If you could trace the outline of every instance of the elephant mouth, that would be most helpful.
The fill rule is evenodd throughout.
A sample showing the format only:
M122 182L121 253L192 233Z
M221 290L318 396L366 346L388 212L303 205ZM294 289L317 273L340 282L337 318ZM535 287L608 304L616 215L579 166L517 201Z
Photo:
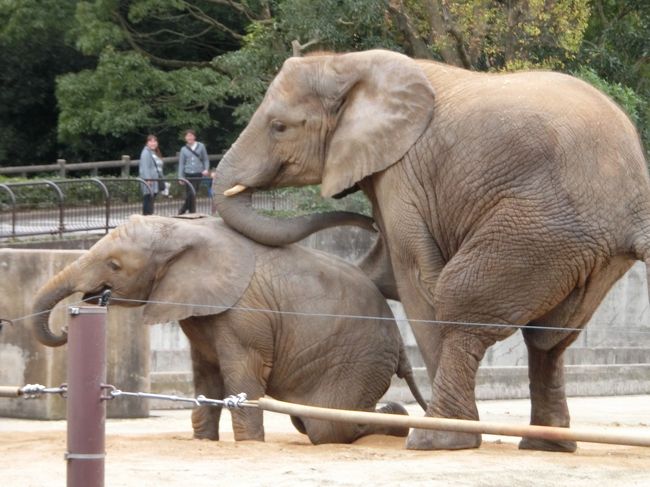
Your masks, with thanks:
M109 291L112 289L107 286L103 286L92 291L86 292L83 294L82 301L89 304L97 304L105 291Z

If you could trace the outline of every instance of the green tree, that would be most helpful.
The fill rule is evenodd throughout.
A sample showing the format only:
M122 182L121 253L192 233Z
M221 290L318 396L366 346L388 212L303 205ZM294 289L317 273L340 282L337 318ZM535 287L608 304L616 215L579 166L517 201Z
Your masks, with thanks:
M234 112L235 120L241 125L245 124L261 100L268 85L287 57L316 50L341 52L377 48L384 48L402 51L395 39L393 25L387 13L387 2L374 0L343 1L333 0L285 0L277 2L272 22L254 21L249 25L241 49L215 58L214 65L232 80L229 93L239 103Z
M593 11L578 60L578 65L574 69L576 74L591 82L607 93L626 109L638 126L644 141L646 152L650 151L650 3L631 0L593 0Z
M79 54L69 43L66 34L74 25L75 0L0 0L0 99L0 165L12 165L51 162L64 153L63 149L57 142L56 128L58 112L54 89L54 80L59 74L75 71L89 65L92 60Z
M441 59L450 64L478 70L513 70L533 67L562 68L568 60L573 59L580 47L590 12L588 0L424 0L391 0L389 9L400 31L408 53L417 57Z
M93 60L81 70L77 67L59 70L56 94L60 110L57 135L66 148L66 157L114 158L121 153L137 154L147 132L160 134L163 151L168 155L177 149L179 133L188 126L196 127L214 152L227 148L259 103L268 84L288 56L318 50L346 51L385 47L419 57L438 59L471 69L496 71L538 67L570 70L610 91L645 128L648 120L648 6L627 0L332 0L66 0L67 13L60 29L52 11L63 2L45 0L42 14L48 35L65 30L79 51L75 60ZM0 5L29 6L34 10L37 0L0 0ZM49 119L48 126L51 140L53 122Z
M177 150L182 130L189 127L201 130L201 137L210 140L210 151L216 151L230 141L231 126L228 87L230 81L211 64L212 58L240 47L245 26L253 20L268 17L267 1L249 2L203 0L186 1L181 0L96 0L78 2L76 13L77 26L74 32L77 47L85 54L99 56L99 62L95 68L62 76L57 83L57 96L61 110L58 129L59 140L84 153L97 149L97 144L114 147L121 140L123 152L137 153L147 132L160 135L163 152L170 153Z

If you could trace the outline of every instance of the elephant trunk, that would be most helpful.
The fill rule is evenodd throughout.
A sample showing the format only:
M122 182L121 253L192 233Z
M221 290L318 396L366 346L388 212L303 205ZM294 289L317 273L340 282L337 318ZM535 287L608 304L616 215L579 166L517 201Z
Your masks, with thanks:
M259 214L252 208L252 190L249 189L234 196L225 196L224 192L236 184L225 177L217 169L217 175L213 184L214 208L227 224L244 235L259 243L271 246L281 246L297 242L320 230L331 227L345 225L352 225L374 231L372 218L352 212L337 211L307 215L290 218L275 218Z
M33 331L35 336L39 342L47 346L54 347L58 347L67 343L67 333L64 331L57 335L49 328L49 320L51 309L59 302L75 292L70 280L70 267L67 267L58 274L49 280L36 294L33 311L36 315L33 322Z

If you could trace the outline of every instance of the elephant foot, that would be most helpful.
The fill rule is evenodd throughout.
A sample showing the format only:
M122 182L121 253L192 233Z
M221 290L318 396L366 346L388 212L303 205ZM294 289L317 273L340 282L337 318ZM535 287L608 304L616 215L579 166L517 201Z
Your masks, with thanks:
M214 415L214 412L205 407L200 407L192 411L192 416L193 437L196 439L200 439L218 441L219 439L219 417Z
M393 402L388 402L387 404L377 410L376 412L385 414L389 414L404 415L408 416L408 412L401 404ZM409 433L409 428L400 426L388 426L380 433L392 436L402 437L406 437Z
M235 435L235 441L239 442L240 441L249 441L264 442L265 440L264 436L254 435Z
M519 449L532 450L574 453L577 448L577 443L574 441L555 441L524 437L519 444Z
M456 450L463 449L478 448L481 444L482 439L480 434L433 430L413 429L409 435L406 444L406 448L410 450Z
M204 440L219 441L219 436L218 432L216 433L208 432L210 433L203 432L199 432L195 431L193 434L193 438L196 439Z

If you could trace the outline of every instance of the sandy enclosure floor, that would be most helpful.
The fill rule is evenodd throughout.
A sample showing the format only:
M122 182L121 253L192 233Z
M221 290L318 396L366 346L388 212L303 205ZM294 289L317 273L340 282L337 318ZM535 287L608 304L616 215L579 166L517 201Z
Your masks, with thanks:
M485 435L482 447L477 450L425 452L404 450L404 439L384 436L369 436L349 445L312 446L305 437L294 430L287 416L265 412L266 442L233 442L228 412L222 415L222 438L220 442L192 440L189 410L152 411L152 417L138 420L107 420L106 485L110 487L129 486L223 486L234 483L239 486L357 486L361 485L422 486L608 486L650 486L650 448L580 443L578 453L568 454L522 451L517 449L518 438ZM65 421L42 422L0 418L0 484L4 487L64 486L66 467L63 456L66 446ZM572 398L569 402L575 428L610 428L650 437L650 395L601 398ZM528 423L529 405L527 400L511 401L483 401L478 405L483 420L524 424ZM408 406L410 414L419 416L422 412L415 406Z

